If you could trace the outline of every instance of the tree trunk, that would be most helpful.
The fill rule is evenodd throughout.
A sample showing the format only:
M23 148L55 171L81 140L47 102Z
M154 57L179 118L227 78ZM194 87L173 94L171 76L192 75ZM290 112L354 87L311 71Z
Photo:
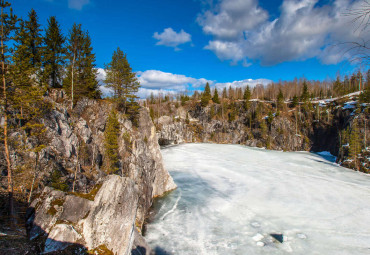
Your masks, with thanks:
M75 192L75 183L77 178L77 174L79 167L79 144L78 142L76 151L77 157L77 164L75 169L74 178L72 192Z
M71 79L72 77L71 86L71 110L73 110L74 93L74 72L75 56L76 58L75 54L76 53L74 53L72 65L72 70Z
M8 178L8 186L9 208L9 214L11 218L11 222L14 222L15 218L14 206L13 199L13 188L12 171L11 166L10 155L8 147L8 120L7 116L8 112L7 105L7 99L6 80L5 76L6 70L5 66L4 43L4 25L5 24L1 23L1 49L2 58L1 62L2 74L3 92L4 108L4 125L3 129L4 139L4 146L5 156L7 164ZM3 7L1 10L1 17L3 14Z
M365 151L367 147L366 134L367 128L366 117L365 115L364 124L364 145Z
M28 204L30 204L31 200L34 187L35 181L36 183L37 175L37 169L38 157L38 153L36 153L36 157L35 166L33 179L30 192L28 198Z

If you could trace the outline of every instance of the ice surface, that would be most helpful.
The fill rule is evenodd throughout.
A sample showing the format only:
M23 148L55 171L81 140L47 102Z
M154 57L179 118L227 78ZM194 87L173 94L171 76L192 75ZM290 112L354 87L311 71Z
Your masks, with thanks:
M155 219L147 225L146 241L161 254L297 254L370 254L370 176L338 166L319 155L305 152L290 153L264 150L235 145L195 144L187 144L168 148L162 151L165 165L178 185L178 189L158 201L155 206L157 213ZM280 233L284 235L284 243L275 242L270 233Z

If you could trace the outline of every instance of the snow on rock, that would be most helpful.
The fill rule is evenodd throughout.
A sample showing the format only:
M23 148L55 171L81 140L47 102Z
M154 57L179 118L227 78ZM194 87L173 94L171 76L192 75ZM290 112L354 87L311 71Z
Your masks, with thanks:
M262 234L258 233L254 236L253 235L253 240L257 242L262 240L264 237Z
M255 244L260 247L266 246L265 245L265 243L264 243L260 241Z
M348 101L350 102L346 102L342 108L343 109L355 109L356 107L357 101Z

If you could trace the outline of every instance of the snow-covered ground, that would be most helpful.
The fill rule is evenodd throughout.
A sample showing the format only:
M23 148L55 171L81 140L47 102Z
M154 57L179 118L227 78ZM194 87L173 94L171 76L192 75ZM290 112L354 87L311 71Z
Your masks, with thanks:
M161 254L326 254L370 254L370 176L337 166L319 155L303 152L290 153L265 150L234 145L196 144L188 144L167 148L162 151L165 164L179 188L155 204L157 212L155 219L147 225L146 240ZM282 244L274 239L270 234L282 234Z

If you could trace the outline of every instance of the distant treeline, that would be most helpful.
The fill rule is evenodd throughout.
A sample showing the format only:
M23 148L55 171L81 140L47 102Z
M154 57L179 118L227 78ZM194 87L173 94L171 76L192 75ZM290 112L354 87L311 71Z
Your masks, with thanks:
M246 92L248 94L247 98L252 99L257 99L269 101L273 101L278 99L279 95L283 97L284 100L289 100L293 101L294 98L301 99L305 86L307 89L308 99L322 99L336 97L358 91L364 90L370 87L370 69L367 72L363 73L359 71L352 74L349 78L347 74L342 80L338 75L336 81L321 81L307 80L303 78L297 79L297 78L292 81L282 81L276 82L266 85L259 84L253 87L246 86L244 87L224 87L221 89L216 87L210 90L210 99L214 98L216 93L218 98L232 100L241 100L246 99ZM206 88L203 92L195 91L192 92L186 91L175 94L167 93L160 93L157 95L151 94L147 99L148 103L162 102L175 100L183 102L190 100L201 100L203 94L207 94Z

